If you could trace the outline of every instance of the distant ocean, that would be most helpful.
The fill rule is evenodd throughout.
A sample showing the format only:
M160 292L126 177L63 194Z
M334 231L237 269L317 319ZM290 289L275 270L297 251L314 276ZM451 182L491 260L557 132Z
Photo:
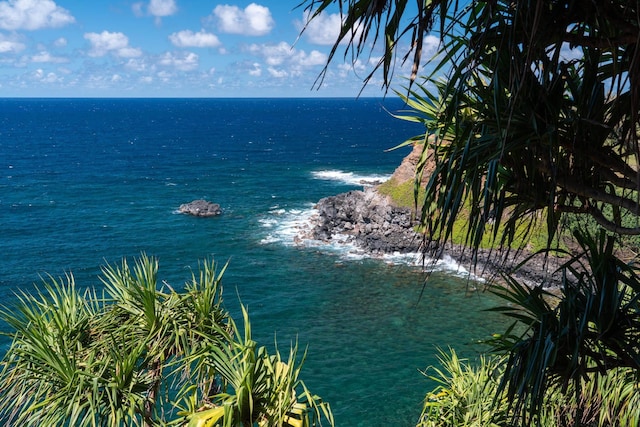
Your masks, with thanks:
M294 340L310 349L301 375L310 389L332 404L337 426L394 427L415 426L425 394L435 384L419 371L437 363L437 349L452 346L464 356L472 357L484 348L474 343L496 331L496 316L483 311L496 303L488 295L471 291L471 284L458 273L444 269L429 276L421 298L425 276L416 257L369 258L352 247L315 242L295 243L295 236L307 223L315 202L324 197L363 187L363 182L388 178L409 150L385 151L422 131L417 125L396 120L389 114L403 108L398 99L27 99L0 99L0 301L10 305L18 289L30 289L48 274L58 277L71 271L80 285L99 286L99 266L144 253L159 257L161 278L178 287L203 258L213 258L221 265L230 262L223 280L226 306L238 316L240 299L249 309L256 340L285 351ZM221 205L223 215L205 220L176 213L179 205L201 197ZM0 346L7 348L7 339L0 337Z

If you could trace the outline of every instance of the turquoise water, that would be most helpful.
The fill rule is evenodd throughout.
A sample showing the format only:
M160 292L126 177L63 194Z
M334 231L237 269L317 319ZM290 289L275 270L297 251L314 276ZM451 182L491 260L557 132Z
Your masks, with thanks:
M394 100L297 99L211 100L179 99L138 100L86 99L76 100L8 99L0 100L0 296L9 305L17 289L29 289L46 273L58 276L71 271L81 285L98 285L99 266L144 252L159 257L162 278L175 286L186 280L201 259L211 257L229 265L224 281L226 305L237 315L240 300L249 308L256 340L285 349L296 339L309 350L302 376L310 389L332 404L337 426L415 426L423 396L433 384L420 371L436 363L437 348L451 346L471 358L483 348L473 343L499 329L496 317L483 311L494 303L487 295L470 291L470 282L449 271L431 274L421 296L425 277L419 266L400 258L370 259L348 247L310 242L296 246L294 238L313 212L313 203L323 197L362 187L361 180L386 178L394 170L408 150L384 151L421 131L420 127L392 119L387 110L395 111L402 106ZM175 213L180 204L202 197L220 204L224 212L219 218L199 219Z

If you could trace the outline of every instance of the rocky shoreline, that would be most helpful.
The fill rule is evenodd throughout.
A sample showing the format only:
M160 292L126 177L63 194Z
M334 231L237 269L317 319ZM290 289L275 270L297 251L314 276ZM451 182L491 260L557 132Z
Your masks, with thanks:
M471 249L449 243L441 247L435 247L421 234L415 231L416 221L415 216L410 208L395 205L389 197L379 192L378 185L366 185L363 190L355 190L321 199L315 204L316 214L311 217L311 224L300 228L297 243L307 240L329 243L336 242L351 244L373 257L381 257L391 254L424 254L432 260L425 262L425 267L429 268L429 262L435 263L440 259L450 258L468 271L473 277L483 279L488 283L498 283L502 281L501 274L508 273L520 283L530 287L542 286L548 289L558 288L562 275L556 272L558 268L565 260L540 254L535 256L524 250L511 250L507 251L479 249L475 259ZM422 153L422 147L416 144L394 172L389 180L398 185L414 180L417 165ZM427 180L435 165L427 164L424 169L424 175ZM520 265L527 257L532 257L524 264Z
M502 252L495 250L479 250L475 264L470 249L459 246L448 244L440 248L428 247L424 236L413 229L416 223L411 209L394 205L388 196L379 193L375 187L368 187L363 190L355 190L321 199L316 205L317 214L313 216L311 227L305 231L303 238L329 243L335 241L352 244L374 257L381 257L387 254L425 253L438 259L449 257L476 276L491 282L500 281L501 273L511 272L518 281L529 286L537 286L542 285L547 288L557 287L559 275L553 274L562 261L540 255L533 258L514 272L514 268L530 254L523 251Z
M316 205L317 214L309 237L315 240L330 241L336 236L353 244L374 256L392 253L408 253L421 251L422 237L413 230L414 223L410 209L393 206L386 197L380 194L373 188L368 188L363 191L353 191L321 199Z

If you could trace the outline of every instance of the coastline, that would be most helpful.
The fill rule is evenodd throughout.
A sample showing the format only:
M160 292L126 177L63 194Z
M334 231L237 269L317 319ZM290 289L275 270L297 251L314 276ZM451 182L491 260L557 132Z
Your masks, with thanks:
M436 247L429 243L424 235L415 231L414 226L418 224L413 218L413 214L409 208L395 206L388 197L378 192L376 186L368 186L361 190L355 190L320 199L315 206L316 213L311 216L311 226L302 231L297 241L310 240L319 241L325 243L338 242L355 246L368 256L378 259L387 255L423 254L425 260L424 265L427 270L448 257L467 271L470 278L490 283L502 283L502 274L510 274L521 283L529 287L542 286L549 289L557 288L560 275L554 273L563 260L550 256L534 255L524 250L497 250L479 249L475 256L469 248L448 243L441 247ZM526 264L520 265L527 257L532 257Z
M310 224L300 230L295 242L300 243L305 240L327 243L337 242L354 246L368 256L376 258L399 254L420 254L425 269L433 269L437 263L450 259L458 266L465 270L470 279L482 281L488 284L504 284L502 274L509 274L520 283L530 287L542 286L547 289L558 289L562 276L556 271L566 261L553 255L533 254L525 249L480 249L475 253L469 248L448 242L439 247L429 241L426 236L414 230L418 223L411 208L397 205L390 197L377 190L382 183L362 182L363 189L350 191L321 199L314 205L315 213L310 218ZM414 145L410 153L406 155L387 181L398 187L408 183L413 187L417 165L422 154L422 146ZM427 164L424 169L424 180L428 178L436 165Z

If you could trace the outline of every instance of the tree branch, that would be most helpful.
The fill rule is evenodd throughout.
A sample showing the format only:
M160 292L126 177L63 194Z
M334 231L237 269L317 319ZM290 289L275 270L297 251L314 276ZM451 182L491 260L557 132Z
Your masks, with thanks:
M628 198L605 192L599 188L586 185L577 182L569 175L560 174L557 168L551 168L549 159L540 156L540 172L548 177L555 185L568 192L587 199L597 201L609 205L623 208L637 216L640 216L640 205L637 200L633 200Z
M612 232L621 234L626 235L640 235L640 227L629 228L620 226L612 221L608 220L602 213L601 211L594 207L591 207L588 212L594 219L597 223L607 230Z

